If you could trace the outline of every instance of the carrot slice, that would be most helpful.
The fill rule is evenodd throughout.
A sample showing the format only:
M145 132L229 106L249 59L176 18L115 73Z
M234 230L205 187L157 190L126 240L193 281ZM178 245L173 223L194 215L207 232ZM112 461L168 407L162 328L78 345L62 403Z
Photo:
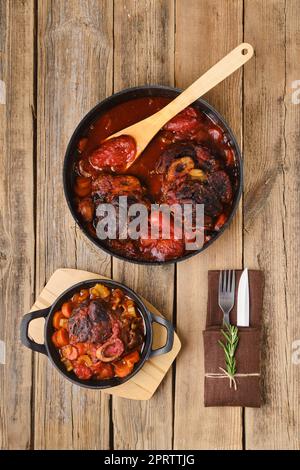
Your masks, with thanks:
M70 317L72 313L73 308L73 304L70 302L65 302L62 306L61 310L64 317L69 318L71 318Z
M55 329L59 329L60 327L60 320L65 317L64 316L61 311L58 311L54 314L52 322L53 326Z
M57 342L57 331L52 335L51 339L53 343L56 348L59 348L59 346Z
M137 350L128 354L123 358L127 363L133 365L131 364L136 364L140 359L140 355L138 351Z
M69 344L69 336L67 331L63 328L60 328L56 333L56 339L57 343L60 348Z
M87 351L87 347L86 343L76 343L76 345L75 346L78 352L79 357L80 356L84 355Z
M75 183L74 190L75 194L80 197L84 197L88 196L91 192L91 186L86 187L82 187L76 184Z
M79 356L77 360L77 364L84 364L89 367L92 365L92 361L90 357L87 355L83 355Z
M92 369L94 374L98 379L103 380L112 378L114 376L114 372L113 368L111 364L105 364L101 362L99 362L97 363L92 365L91 368Z
M128 363L128 362L124 360L121 360L114 363L115 373L116 376L122 378L126 377L128 375L132 372L134 365L135 364Z

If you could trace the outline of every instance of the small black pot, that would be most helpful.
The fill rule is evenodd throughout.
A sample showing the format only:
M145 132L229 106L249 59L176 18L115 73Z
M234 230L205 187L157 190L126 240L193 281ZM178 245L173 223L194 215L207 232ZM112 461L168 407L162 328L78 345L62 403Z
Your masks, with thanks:
M95 106L81 121L75 130L69 142L65 156L63 170L63 181L65 196L70 210L75 221L86 236L90 240L99 248L111 255L123 260L139 264L151 265L172 264L185 260L207 249L225 230L229 225L237 209L242 190L243 180L243 174L241 153L237 142L232 131L225 120L209 103L202 99L197 100L192 104L195 106L213 119L225 132L235 153L237 164L237 173L238 183L232 206L232 210L226 222L221 228L217 235L203 245L201 249L184 255L174 260L160 261L151 261L131 259L127 257L120 255L107 248L101 240L91 235L86 229L79 217L74 204L72 192L74 185L74 167L75 161L74 156L78 154L77 147L78 141L86 132L90 125L96 121L101 115L117 105L136 98L149 97L164 97L175 99L182 90L166 86L157 85L155 86L142 86L125 89L107 98Z
M173 348L174 332L174 328L172 324L163 317L157 316L150 312L140 297L130 289L122 284L111 280L94 279L82 282L75 285L63 292L51 306L42 310L31 312L25 315L22 319L20 328L21 340L24 345L34 351L47 355L52 363L59 371L63 376L73 383L80 386L93 389L103 389L120 385L131 378L142 368L144 364L149 358L169 352ZM52 324L52 320L54 313L60 309L63 303L71 298L75 293L84 288L89 288L100 282L102 284L111 288L119 288L125 292L128 296L134 300L144 321L145 331L145 341L141 356L139 363L135 365L133 372L124 378L114 378L107 380L80 380L72 371L68 372L61 361L59 353L53 344L51 338L55 330ZM41 317L45 317L44 338L44 344L38 344L28 337L28 330L29 324L32 320ZM155 321L167 329L167 338L166 343L163 347L153 350L152 345L153 338L152 325Z

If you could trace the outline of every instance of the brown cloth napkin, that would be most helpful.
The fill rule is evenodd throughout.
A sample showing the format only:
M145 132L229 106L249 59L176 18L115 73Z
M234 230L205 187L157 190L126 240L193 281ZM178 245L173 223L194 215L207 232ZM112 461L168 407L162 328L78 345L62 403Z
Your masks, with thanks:
M264 280L262 272L257 270L249 270L250 327L239 327L239 343L235 354L237 373L236 379L237 389L231 388L229 378L220 376L208 377L209 374L222 374L220 367L226 369L224 352L217 340L226 341L220 331L222 326L223 314L218 304L218 293L219 271L208 271L208 302L206 324L206 329L203 333L204 341L205 380L204 387L204 400L205 406L230 406L259 407L261 403L260 382L260 375L250 375L239 377L238 374L260 374L261 317L262 316L263 288ZM242 270L236 270L236 286L234 307L230 314L230 323L236 325L237 313L237 291Z

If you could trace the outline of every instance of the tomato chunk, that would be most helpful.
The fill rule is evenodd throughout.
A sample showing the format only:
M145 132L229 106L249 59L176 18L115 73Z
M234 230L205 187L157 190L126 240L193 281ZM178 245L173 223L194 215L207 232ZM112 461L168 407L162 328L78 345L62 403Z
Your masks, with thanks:
M79 356L77 360L77 364L84 364L89 367L92 365L92 361L90 357L87 355L81 355L83 356Z
M63 356L71 361L74 360L76 360L78 356L78 352L76 348L77 347L75 347L71 345L68 345L62 348L62 352Z
M92 371L89 367L82 363L83 364L79 364L74 367L74 371L78 378L84 380L89 380L92 376Z
M128 364L136 364L140 359L140 355L138 351L134 351L124 356L123 360L124 359Z
M109 379L113 377L114 375L114 370L111 364L105 364L101 362L97 362L99 363L94 364L91 368L98 379L103 380Z
M87 351L87 345L84 343L76 343L76 345L75 346L78 352L79 357L80 356L84 355Z
M113 138L104 142L100 147L93 152L89 159L90 164L95 168L99 170L109 167L115 171L124 169L129 164L134 160L136 153L136 144L134 139L130 136L125 135L119 137Z

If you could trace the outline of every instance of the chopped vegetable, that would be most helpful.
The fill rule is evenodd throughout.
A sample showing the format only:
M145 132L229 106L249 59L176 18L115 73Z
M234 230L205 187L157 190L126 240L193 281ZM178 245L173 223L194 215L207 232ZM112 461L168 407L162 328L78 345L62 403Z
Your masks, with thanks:
M78 351L75 347L71 345L68 345L62 348L62 353L64 357L70 360L76 360L78 356Z
M77 364L84 364L88 366L89 368L92 364L92 361L90 357L87 355L82 355L80 356L79 356L77 360Z
M116 376L121 378L125 377L131 373L134 367L134 364L132 364L123 359L119 361L114 363L115 372Z
M194 179L197 179L201 181L205 181L206 179L206 174L200 169L193 169L189 172L190 176Z
M77 146L79 152L83 152L86 147L86 146L88 142L88 138L84 137L80 139Z
M87 351L87 344L85 343L76 343L76 345L75 346L78 352L79 357L80 356L84 355Z
M65 302L62 306L61 310L65 318L70 318L71 314L72 314L73 306L72 302Z
M78 293L74 294L74 296L72 298L72 302L74 303L78 303L82 302L87 299L88 299L89 295L89 290L87 289L83 289Z
M136 364L140 359L140 355L138 351L136 350L128 354L123 358L127 363L132 364Z
M58 347L62 347L68 345L69 343L69 338L68 333L64 328L60 328L56 333L56 337L55 339L58 345Z
M81 197L85 197L90 195L91 193L91 186L89 187L83 187L76 185L74 187L74 191L77 196Z
M59 329L60 327L60 320L65 317L64 316L61 311L58 311L54 314L52 322L53 326L55 329Z
M74 371L78 378L84 380L89 380L92 376L92 370L84 364L79 364L74 367Z
M53 343L55 347L59 348L60 347L57 341L57 331L53 333L52 338L51 338Z
M68 371L69 371L73 370L73 366L70 360L66 359L67 358L62 358L62 362L63 362L67 370Z
M90 290L91 295L92 293L93 298L96 297L105 298L109 297L110 293L110 292L109 288L108 288L102 284L97 284L92 288Z
M68 319L64 317L60 319L59 323L59 327L62 328L68 329Z
M92 222L94 213L94 205L91 199L92 198L86 197L79 202L78 206L78 210L81 214L81 215L85 222Z
M215 226L215 230L220 230L225 223L227 219L227 217L223 212L217 219Z
M105 364L101 362L99 362L96 364L91 366L92 369L98 379L103 380L112 378L114 375L114 370L111 364Z

